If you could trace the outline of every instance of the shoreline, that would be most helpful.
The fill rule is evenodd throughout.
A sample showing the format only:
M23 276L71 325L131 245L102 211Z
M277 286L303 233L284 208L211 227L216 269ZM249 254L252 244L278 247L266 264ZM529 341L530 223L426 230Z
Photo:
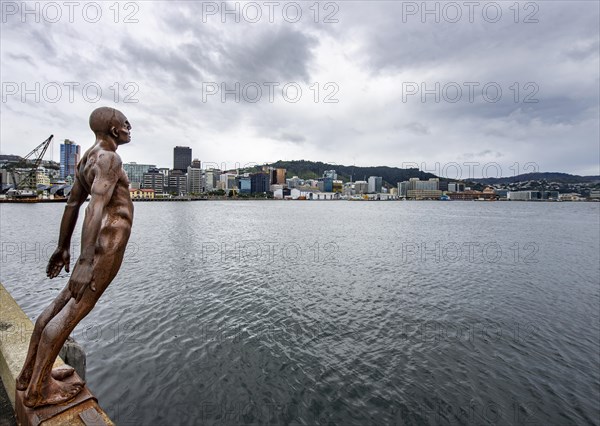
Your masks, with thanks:
M509 200L505 199L491 200L463 199L449 200L427 199L420 200L406 199L367 200L332 199L322 200L317 199L309 200L277 199L271 198L231 198L227 197L219 198L176 198L132 199L132 202L183 202L206 201L279 201L320 202L341 201L380 202L411 202L434 201L449 202L447 201L458 202L526 202L533 202L538 203L543 202L554 203L563 202L576 203L597 202L600 200L581 200L577 201L565 200ZM4 203L11 204L26 204L49 203L67 203L67 198L63 199L0 199L0 204Z

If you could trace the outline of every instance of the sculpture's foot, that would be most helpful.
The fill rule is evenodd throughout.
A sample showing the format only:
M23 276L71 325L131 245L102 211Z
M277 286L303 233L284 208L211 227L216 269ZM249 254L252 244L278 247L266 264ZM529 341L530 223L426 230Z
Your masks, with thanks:
M29 369L23 369L19 375L16 380L16 389L20 391L25 391L27 388L30 382L32 374L32 371Z
M28 369L24 369L16 379L16 389L20 391L25 391L29 385L32 375L32 371ZM67 365L65 365L52 370L51 375L54 379L60 381L64 380L69 377L75 372L74 368Z
M26 391L23 402L26 406L32 408L48 405L55 405L67 402L72 399L83 389L85 382L79 379L69 381L69 382L58 381L51 377L49 377L47 381L43 384L40 392L34 391L30 389Z
M67 365L63 365L63 366L56 368L51 371L51 375L55 380L62 381L71 376L74 374L75 370L73 367Z

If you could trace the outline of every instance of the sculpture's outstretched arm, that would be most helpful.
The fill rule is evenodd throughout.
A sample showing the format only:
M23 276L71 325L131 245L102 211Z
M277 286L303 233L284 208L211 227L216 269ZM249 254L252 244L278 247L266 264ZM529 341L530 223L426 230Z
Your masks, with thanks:
M88 194L81 184L77 176L69 196L61 222L59 239L57 248L50 258L46 270L48 278L52 278L57 277L64 265L66 272L69 272L70 256L70 247L71 239L77 220L80 207L86 199Z

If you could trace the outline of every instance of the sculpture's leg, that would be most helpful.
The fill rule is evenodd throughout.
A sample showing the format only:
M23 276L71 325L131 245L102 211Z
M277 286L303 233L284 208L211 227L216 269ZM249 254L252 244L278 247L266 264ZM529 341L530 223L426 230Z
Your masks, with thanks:
M24 365L16 381L16 386L17 390L24 391L28 387L33 371L37 353L39 342L42 332L46 326L64 307L70 299L70 292L67 285L55 299L43 312L36 321L30 342L28 351Z
M91 310L96 302L87 295L77 304L74 299L70 299L63 309L51 319L41 333L34 367L31 379L24 398L25 406L34 407L51 404L57 404L68 401L78 394L84 386L83 382L76 382L68 383L59 381L53 378L51 374L52 366L59 352L67 338L75 327Z
M116 275L121 265L129 233L125 231L121 234L117 233L107 234L113 238L108 238L102 232L99 238L99 245L94 263L94 279L96 290L86 289L79 303L71 297L62 310L53 317L43 330L41 334L32 376L24 398L24 404L29 407L34 407L65 402L77 395L83 386L84 382L62 382L52 377L51 370L53 364L64 343L75 327L93 308L98 300Z

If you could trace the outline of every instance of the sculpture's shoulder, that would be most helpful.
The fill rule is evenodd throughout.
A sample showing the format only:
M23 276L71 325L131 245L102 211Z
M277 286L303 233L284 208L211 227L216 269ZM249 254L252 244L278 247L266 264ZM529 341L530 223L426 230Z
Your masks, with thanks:
M82 158L82 162L85 162L82 169L89 171L93 171L95 172L99 170L107 172L110 171L120 171L122 168L122 161L120 156L114 151L104 149L100 147L91 148L85 155L85 158Z
M79 169L79 178L85 182L90 187L96 178L100 178L102 176L106 176L110 174L115 174L119 175L123 172L122 161L119 155L114 151L104 149L98 146L95 146L86 151L80 162Z
M102 169L108 170L112 170L116 171L122 169L122 162L121 158L115 151L107 150L99 148L96 154L96 165Z

